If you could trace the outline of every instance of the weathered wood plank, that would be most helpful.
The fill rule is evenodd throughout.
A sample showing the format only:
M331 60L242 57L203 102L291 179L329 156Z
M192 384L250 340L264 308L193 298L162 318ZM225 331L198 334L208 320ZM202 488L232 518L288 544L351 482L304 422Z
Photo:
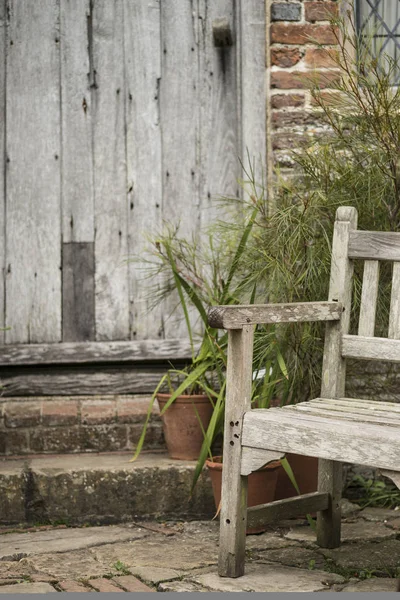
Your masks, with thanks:
M162 168L161 135L159 103L161 69L160 0L151 0L147 2L135 2L124 0L124 43L126 95L126 140L129 216L129 255L137 258L129 263L130 333L131 339L159 338L162 334L162 311L161 307L150 310L150 284L145 275L146 264L144 260L149 243L146 236L154 234L160 229L162 210ZM155 286L155 281L151 281L151 286Z
M239 127L241 122L238 118L237 69L236 58L237 38L234 0L220 0L214 3L207 0L199 0L199 89L200 111L200 177L199 184L201 229L213 222L221 215L218 197L239 197L238 176L240 172L240 166L238 158L241 154L239 138ZM232 45L216 46L213 37L213 23L222 18L228 23L232 37Z
M266 185L265 169L266 165L266 100L267 96L266 81L266 3L255 0L242 0L239 4L238 17L239 21L240 41L238 45L238 65L240 65L240 84L241 108L239 121L242 125L242 142L241 157L245 167L249 171L248 156L252 166L256 183L260 186Z
M396 261L393 265L392 286L389 319L389 326L388 337L394 339L400 339L400 263Z
M71 242L63 244L62 270L63 278L62 319L62 342L83 341L95 340L95 322L94 273L94 244L86 242Z
M51 367L47 369L3 369L1 376L2 393L3 397L14 396L59 396L112 394L152 393L166 369L158 368L142 368L134 369L130 366L125 368L120 365L114 368L109 367L99 368L62 368Z
M400 440L399 429L394 427L386 428L370 423L345 422L342 418L337 420L311 415L294 413L284 409L271 409L246 412L243 424L242 442L244 446L268 449L272 447L285 452L293 452L321 458L389 469L400 470Z
M6 53L7 49L6 38L6 0L0 0L0 115L3 115L0 119L0 229L3 233L5 230L5 172L6 167L5 144L5 129L6 99L5 95L6 77ZM5 303L4 305L5 284L5 235L0 235L0 344L3 344L5 339L4 331L2 329L5 325Z
M351 335L343 335L341 352L343 357L349 358L370 360L377 361L381 361L400 362L400 341L386 338L370 337L366 337Z
M348 248L349 258L354 259L360 258L367 260L377 260L400 261L400 233L394 232L353 231L350 236Z
M358 331L358 335L363 336L374 336L376 311L379 280L379 261L365 261L363 278L361 302Z
M285 304L240 305L215 306L210 308L208 314L208 321L211 327L229 329L239 329L247 324L290 322L315 321L336 321L340 319L342 315L342 305L337 302L329 301L331 302L304 302Z
M60 0L61 56L61 99L62 133L61 172L62 210L62 233L64 242L94 242L94 206L93 173L92 120L91 84L93 86L93 76L91 28L91 6L93 2L89 0Z
M92 85L93 126L94 130L94 161L96 278L96 340L119 340L129 339L128 249L128 205L126 183L124 65L123 31L124 19L122 2L111 2L107 0L96 0L93 6L91 39L93 46L93 72L96 78Z
M381 470L382 475L391 479L400 490L400 471L386 470Z
M341 356L340 347L342 335L348 333L350 322L352 287L352 281L354 266L348 256L348 246L351 232L357 228L357 210L352 207L341 207L337 209L333 235L329 295L329 301L337 301L342 304L344 313L340 321L336 323L331 322L326 325L322 372L321 397L330 398L343 397L345 392L346 362ZM340 501L342 490L342 466L337 460L346 460L345 456L339 459L333 455L325 455L320 453L318 471L318 492L329 492L331 501L327 510L319 512L317 523L317 543L323 547L334 548L340 546L341 528L341 516Z
M270 523L276 523L283 519L293 518L302 514L306 514L327 509L329 505L329 493L313 492L296 497L275 501L271 503L248 508L247 519L247 526L253 528Z
M47 0L43 2L22 2L8 0L9 29L7 54L6 135L7 167L6 261L7 269L6 292L6 320L10 330L5 333L7 343L24 342L58 342L61 338L61 268L60 145L60 100L59 5L58 0Z
M188 340L169 339L160 341L156 340L136 341L71 343L49 344L21 344L0 346L0 366L76 364L116 362L120 363L150 361L188 361L191 356L190 344Z
M164 219L174 224L180 223L179 233L188 236L198 232L200 222L199 203L199 108L198 89L199 85L198 60L198 33L199 23L197 11L197 3L189 2L161 2L161 37L162 49L160 95L160 117L162 129L163 206L162 215ZM179 304L178 295L173 295L165 304L165 337L187 335L183 314L181 310L173 311Z
M268 450L251 448L246 447L242 449L241 468L241 475L247 476L254 471L259 469L270 462L278 460L284 457L284 453L281 452Z
M373 410L376 408L380 407L383 409L387 409L393 411L400 410L400 404L395 402L377 401L364 399L348 398L342 398L338 401L344 401L344 400L348 403L353 403L359 406L366 406Z
M247 325L241 330L230 330L228 335L227 383L225 412L224 445L223 451L224 461L223 467L220 524L220 541L218 571L220 576L235 577L243 575L245 555L245 540L247 509L247 477L241 476L242 432L243 415L246 410L250 410L251 402L252 364L254 329L253 325Z
M310 401L286 409L292 412L303 412L319 416L336 419L342 419L350 421L367 422L390 426L400 426L400 412L396 411L374 410L370 408L361 408L357 406L338 404L333 401L325 403L322 401L316 402Z

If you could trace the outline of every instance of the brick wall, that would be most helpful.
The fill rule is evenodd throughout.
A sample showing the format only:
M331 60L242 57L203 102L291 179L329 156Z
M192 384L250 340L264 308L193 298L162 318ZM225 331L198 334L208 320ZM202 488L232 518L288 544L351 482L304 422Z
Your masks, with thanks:
M330 15L336 15L338 10L338 2L330 0L304 1L269 2L270 19L269 38L269 76L270 86L268 114L269 114L269 161L283 169L292 167L293 163L288 150L297 148L312 136L324 131L326 127L319 120L317 115L312 113L312 99L309 89L313 78L317 78L321 88L325 88L328 94L333 81L337 79L338 73L333 60L336 39L329 21Z
M42 453L97 452L132 450L136 445L140 436L150 400L149 396L134 396L57 397L1 398L0 403L0 455L21 455ZM164 442L161 422L158 410L155 406L146 437L145 449L157 449L164 448Z

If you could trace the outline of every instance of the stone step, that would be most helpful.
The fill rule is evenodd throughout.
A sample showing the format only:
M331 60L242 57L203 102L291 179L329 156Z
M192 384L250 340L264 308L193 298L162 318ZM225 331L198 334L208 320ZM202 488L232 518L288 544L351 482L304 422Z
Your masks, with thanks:
M33 524L64 524L71 525L116 523L134 519L159 518L197 519L211 517L215 512L210 480L205 471L200 478L191 498L190 492L196 461L183 461L170 459L163 453L142 453L135 463L129 462L132 452L114 452L93 454L47 455L0 459L0 524L28 523Z

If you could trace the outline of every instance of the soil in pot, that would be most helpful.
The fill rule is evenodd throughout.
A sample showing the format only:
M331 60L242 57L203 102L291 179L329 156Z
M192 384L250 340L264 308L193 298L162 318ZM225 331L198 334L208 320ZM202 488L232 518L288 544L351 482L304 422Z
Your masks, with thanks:
M303 456L289 453L285 455L291 467L297 483L300 490L301 494L311 493L317 491L318 477L318 458ZM279 470L275 496L275 500L293 497L298 494L282 466Z
M279 461L274 461L266 466L250 474L248 478L248 497L247 506L249 507L274 501L276 487L278 476L281 466ZM215 503L217 510L220 504L221 497L222 477L222 457L219 456L206 461L212 484ZM247 528L246 534L254 534L263 532L267 529L263 526L255 528Z
M199 421L200 417L203 429L206 431L213 412L213 407L209 399L206 395L182 395L177 398L162 416L164 435L169 456L174 459L187 460L197 460L204 440L203 433ZM161 411L170 398L170 394L157 394L158 403Z

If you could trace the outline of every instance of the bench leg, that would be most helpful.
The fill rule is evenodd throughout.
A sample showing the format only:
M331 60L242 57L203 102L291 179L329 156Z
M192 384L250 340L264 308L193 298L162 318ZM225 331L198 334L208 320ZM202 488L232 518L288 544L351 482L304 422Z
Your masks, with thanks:
M251 406L253 331L253 326L244 326L242 330L229 330L228 336L227 388L226 393L223 458L222 481L222 491L220 523L219 575L223 577L238 577L244 575L246 525L247 521L247 476L241 476L242 437L243 415Z
M317 513L317 541L318 545L324 548L335 548L340 546L341 528L341 511L340 504L342 488L342 463L323 459L319 459L318 492L330 493L330 505L328 509Z

